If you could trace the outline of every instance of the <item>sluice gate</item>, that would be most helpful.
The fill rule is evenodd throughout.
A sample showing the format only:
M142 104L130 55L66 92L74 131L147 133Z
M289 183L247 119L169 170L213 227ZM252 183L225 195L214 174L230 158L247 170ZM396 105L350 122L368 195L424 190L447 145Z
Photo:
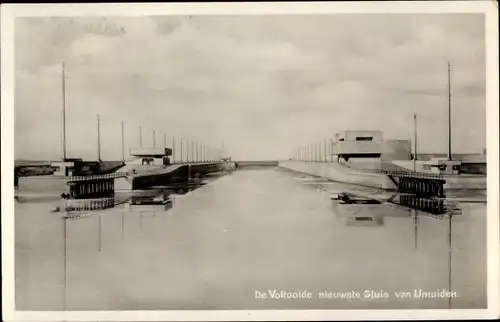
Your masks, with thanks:
M397 185L397 191L399 194L399 204L406 207L435 215L442 215L446 213L448 209L445 200L444 186L446 182L440 175L422 173L402 172L404 173L395 172L391 173L388 173L389 176L396 179Z
M126 173L117 172L103 175L79 176L70 177L68 181L69 189L69 194L63 196L66 200L65 207L67 211L89 211L109 208L115 206L115 179L123 177L126 177Z

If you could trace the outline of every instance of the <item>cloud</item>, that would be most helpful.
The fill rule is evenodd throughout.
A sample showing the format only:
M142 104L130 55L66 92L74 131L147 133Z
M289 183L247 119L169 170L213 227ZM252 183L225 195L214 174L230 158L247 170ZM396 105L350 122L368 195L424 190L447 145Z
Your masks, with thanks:
M152 129L158 133L157 142L162 142L162 133L186 139L214 146L224 145L237 159L287 157L292 148L313 141L323 140L346 128L382 129L391 138L410 138L413 112L421 115L420 150L439 151L445 149L444 140L436 139L446 119L447 79L446 62L451 60L455 133L454 148L461 151L480 151L485 145L485 86L484 21L482 15L363 15L245 16L175 16L92 18L21 18L16 23L16 158L57 158L60 151L61 61L66 61L66 96L69 150L77 156L96 158L95 120L98 113L101 117L104 158L115 159L120 157L120 121L126 122L126 147L138 145L138 128L142 124L145 140L152 142ZM457 129L464 121L469 125L467 131Z

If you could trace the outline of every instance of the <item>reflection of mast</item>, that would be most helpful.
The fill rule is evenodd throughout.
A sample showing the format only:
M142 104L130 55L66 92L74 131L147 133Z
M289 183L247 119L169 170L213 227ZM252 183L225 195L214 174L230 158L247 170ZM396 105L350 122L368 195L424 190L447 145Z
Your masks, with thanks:
M99 115L97 115L97 130L98 148L98 162L101 162L101 148L100 131L100 122Z
M122 120L121 125L121 138L122 148L121 146L122 150L121 152L122 154L122 161L125 161L125 154L124 149L125 151L124 134L124 123Z
M452 214L450 211L449 215L448 230L448 279L449 277L448 284L448 291L451 293L452 291L452 274L451 276L452 270L452 261L451 263L452 257ZM448 299L448 309L451 309L451 295Z
M451 66L449 61L448 63L448 160L452 160L451 143L451 83L450 78Z
M67 224L66 217L62 216L63 224L63 256L63 271L63 297L64 295L63 302L63 310L66 310L67 306Z
M122 210L121 217L121 226L122 240L124 237L124 213Z

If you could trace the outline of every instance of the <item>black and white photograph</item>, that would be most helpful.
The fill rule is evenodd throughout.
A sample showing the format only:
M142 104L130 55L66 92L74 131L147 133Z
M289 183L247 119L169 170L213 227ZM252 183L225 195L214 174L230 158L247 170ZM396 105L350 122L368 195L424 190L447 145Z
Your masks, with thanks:
M488 51L493 33L487 22L498 15L494 2L475 1L458 10L452 1L434 10L432 3L414 2L409 10L400 4L372 3L328 4L280 3L270 4L150 4L140 13L141 4L98 4L88 7L73 5L2 5L2 238L3 263L9 266L10 308L17 313L130 312L130 319L149 320L137 312L248 312L233 316L234 320L253 318L250 312L276 312L263 319L295 319L281 313L315 311L314 319L336 319L335 311L358 312L365 319L384 310L401 319L410 309L443 314L471 310L479 317L498 317L498 86L498 51ZM489 73L492 60L497 63L493 78ZM13 253L6 260L4 246Z

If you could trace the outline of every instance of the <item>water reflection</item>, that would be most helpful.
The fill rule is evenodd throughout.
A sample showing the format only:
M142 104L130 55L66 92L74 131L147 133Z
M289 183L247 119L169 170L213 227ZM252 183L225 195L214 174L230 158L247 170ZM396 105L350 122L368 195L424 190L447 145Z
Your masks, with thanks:
M211 187L205 187L190 195L171 194L172 208L148 209L149 205L118 205L114 208L82 215L78 218L61 219L61 214L44 212L28 204L16 205L16 290L16 303L19 309L118 310L211 309L328 309L479 308L485 304L483 234L483 208L466 208L467 215L462 222L454 220L450 227L446 216L437 218L391 203L366 203L359 206L372 207L371 212L332 212L332 194L359 191L345 185L319 181L314 186L307 179L300 184L283 173L259 171L255 173L249 171L235 173ZM319 290L384 289L388 291L420 288L427 290L454 288L462 296L452 301L431 299L401 301L396 299L374 302L310 301L255 301L253 288L274 288ZM450 241L449 227L457 237Z
M447 241L447 291L452 293L452 268L453 242L452 238L453 230L453 217L462 215L461 204L456 200L465 200L470 199L473 203L477 202L486 203L485 194L474 192L468 195L463 192L455 192L449 200L444 197L425 198L408 194L392 193L391 197L389 192L383 198L379 194L380 200L370 198L365 195L376 195L381 191L370 188L363 188L330 182L324 182L324 180L301 174L293 177L317 192L329 194L334 215L343 220L346 226L383 226L386 218L411 218L413 227L413 250L418 251L419 235L419 227L422 216L438 222L446 222L447 229L444 236ZM451 296L447 300L449 309L453 309Z

